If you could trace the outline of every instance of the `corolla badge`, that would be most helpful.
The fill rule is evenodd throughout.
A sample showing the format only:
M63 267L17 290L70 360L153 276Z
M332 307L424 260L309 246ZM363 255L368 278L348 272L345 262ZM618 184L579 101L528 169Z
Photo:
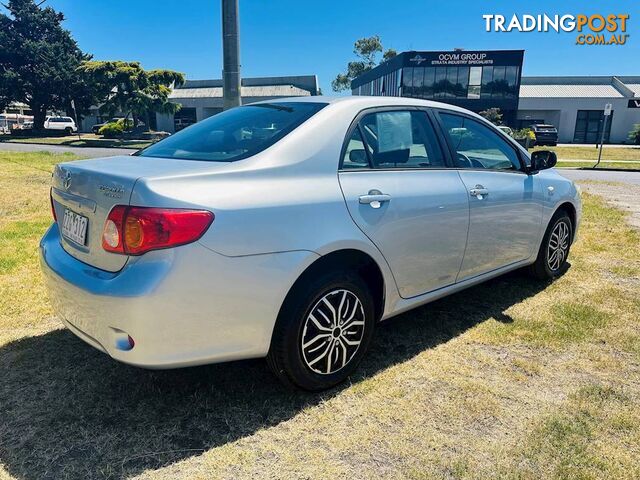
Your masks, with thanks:
M106 185L102 184L98 186L99 191L105 196L112 198L119 199L123 197L124 191L124 186L115 184L113 185Z

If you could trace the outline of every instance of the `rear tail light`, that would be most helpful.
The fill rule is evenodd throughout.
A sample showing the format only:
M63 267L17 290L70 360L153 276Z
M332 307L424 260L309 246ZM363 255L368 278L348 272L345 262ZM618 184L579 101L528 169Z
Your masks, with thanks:
M52 195L52 189L50 189L50 202L51 210L54 222L57 222L57 216L56 214L54 201Z
M118 205L113 208L109 214L104 226L102 241L103 249L109 252L131 255L140 255L148 251L173 247L190 243L196 241L203 235L214 220L213 212L199 210L150 208Z

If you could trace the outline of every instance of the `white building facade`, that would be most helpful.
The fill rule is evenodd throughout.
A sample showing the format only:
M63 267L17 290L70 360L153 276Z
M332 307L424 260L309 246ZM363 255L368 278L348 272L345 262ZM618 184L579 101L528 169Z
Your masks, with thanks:
M594 144L599 142L604 128L604 139L606 143L629 143L628 135L635 124L640 124L640 76L582 76L550 77L522 77L520 88L516 127L525 127L534 123L545 123L552 124L558 128L559 143ZM605 123L604 109L607 104L611 104L612 111Z
M173 90L170 96L170 101L181 105L181 109L174 115L156 114L157 130L171 132L171 133L223 111L223 93L222 80L216 79L214 80L187 80L184 85ZM259 101L290 97L318 95L320 92L316 75L298 76L265 77L257 78L243 78L241 89L242 104L247 104Z

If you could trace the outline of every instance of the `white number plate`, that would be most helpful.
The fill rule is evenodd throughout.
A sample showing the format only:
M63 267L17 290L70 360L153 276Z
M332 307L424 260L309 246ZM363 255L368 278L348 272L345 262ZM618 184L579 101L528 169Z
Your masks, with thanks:
M61 229L62 233L64 237L76 243L84 246L86 243L86 235L88 222L87 218L72 211L65 208Z

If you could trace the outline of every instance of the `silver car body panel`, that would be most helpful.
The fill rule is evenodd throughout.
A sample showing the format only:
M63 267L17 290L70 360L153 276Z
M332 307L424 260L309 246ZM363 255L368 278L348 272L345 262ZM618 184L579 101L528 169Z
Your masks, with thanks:
M469 207L468 194L455 170L440 169L436 170L390 170L345 171L338 174L351 216L355 222L384 255L392 270L401 296L406 299L455 283L464 255L468 231ZM376 190L390 196L390 200L383 203L377 208L359 202L359 197L366 194L371 190Z
M53 193L58 219L66 207L89 217L88 245L84 251L62 239L55 223L41 241L41 259L55 312L79 337L121 361L151 368L169 368L266 355L275 322L285 296L306 268L325 255L344 249L358 250L373 258L384 278L384 319L445 295L534 261L548 221L561 203L572 204L579 222L581 201L573 183L551 170L531 174L454 169L418 169L410 171L338 171L343 141L351 123L365 109L379 107L430 107L470 113L457 107L413 99L386 97L311 98L286 100L330 103L278 142L253 157L230 163L128 156L61 164L53 179ZM216 221L196 243L133 257L108 253L100 248L101 229L111 207L117 203L168 208L196 208L214 211ZM379 209L358 203L358 198L373 188L391 195L391 202ZM491 192L483 201L469 195L469 186L481 183ZM121 350L119 342L124 331L137 341L133 350ZM514 141L500 132L525 158L529 154ZM65 189L66 172L71 172L71 185Z

